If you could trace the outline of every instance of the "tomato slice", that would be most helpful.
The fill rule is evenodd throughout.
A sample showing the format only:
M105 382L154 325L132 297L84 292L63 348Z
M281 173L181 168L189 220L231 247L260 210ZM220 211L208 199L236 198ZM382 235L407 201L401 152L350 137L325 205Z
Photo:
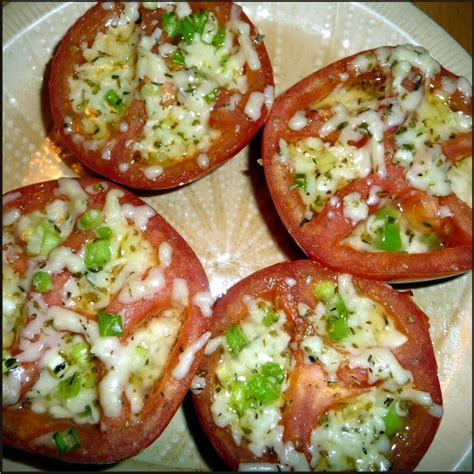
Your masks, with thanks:
M153 442L165 428L182 402L198 366L211 324L209 284L204 270L195 253L178 233L153 209L133 194L109 182L85 177L78 179L66 178L28 186L6 193L3 198L4 303L3 324L3 440L6 445L70 462L81 463L109 463L132 456Z
M200 178L225 162L244 148L266 120L274 98L274 87L272 67L261 36L240 7L229 2L193 2L186 6L156 5L148 8L142 4L101 2L89 10L76 22L63 39L53 59L49 87L52 113L56 126L68 148L88 167L100 175L133 188L158 190L180 186Z
M445 70L423 49L406 45L365 51L336 62L306 77L279 97L272 110L263 135L263 160L266 178L273 200L281 219L291 235L310 258L334 269L369 278L393 281L410 281L438 278L468 271L472 264L472 212L450 180L448 171L452 163L472 155L472 102L469 82ZM395 221L381 217L387 207L396 209ZM411 206L402 206L409 200Z
M218 453L232 469L253 470L267 469L304 471L321 469L342 471L392 469L406 471L414 469L432 442L440 422L442 398L427 317L414 303L409 292L398 292L384 283L327 270L308 260L277 264L254 273L235 285L216 303L214 328L192 388L194 404L201 423ZM347 334L338 336L330 331L331 318L346 311ZM377 362L371 364L378 357L388 362L385 367Z

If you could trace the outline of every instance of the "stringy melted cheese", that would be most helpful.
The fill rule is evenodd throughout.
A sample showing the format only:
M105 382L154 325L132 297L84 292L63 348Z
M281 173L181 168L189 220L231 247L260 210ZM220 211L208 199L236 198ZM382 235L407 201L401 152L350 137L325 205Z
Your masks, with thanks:
M69 418L78 423L97 423L102 415L116 417L122 414L122 397L127 396L133 415L139 413L157 382L161 378L181 328L183 313L194 295L190 295L186 279L175 279L174 303L140 326L123 342L116 336L100 337L97 313L105 311L118 294L118 301L126 305L151 298L171 283L166 280L168 269L173 263L174 245L164 240L156 250L145 237L148 221L156 214L150 207L121 204L124 192L116 189L106 190L102 227L109 227L112 234L109 240L110 259L98 272L86 269L86 248L92 239L86 240L76 252L63 245L64 241L77 230L75 226L79 217L87 208L88 196L77 181L63 178L54 192L55 198L45 209L32 212L3 227L3 341L4 347L3 400L4 406L26 401L35 413L46 413L54 418ZM23 254L31 239L36 239L37 228L45 224L53 226L58 236L57 246L46 253L28 257L27 271L20 275L12 265ZM53 279L67 269L69 276L56 291L63 303L48 308L46 296L33 290L31 283L32 276L39 270L48 273ZM40 368L40 377L20 401L20 392L26 374L21 363L37 362ZM7 349L18 339L18 353L13 356ZM97 377L99 363L103 364L105 371L102 380ZM82 356L77 359L77 347L83 347ZM63 387L68 380L72 389ZM124 328L127 322L121 314ZM96 193L91 187L87 192Z

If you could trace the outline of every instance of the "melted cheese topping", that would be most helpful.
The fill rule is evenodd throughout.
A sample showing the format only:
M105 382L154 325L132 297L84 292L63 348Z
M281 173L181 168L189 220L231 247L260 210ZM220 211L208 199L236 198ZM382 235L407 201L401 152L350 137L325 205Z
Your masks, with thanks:
M210 312L212 300L209 294L204 292L191 295L185 279L174 278L171 305L138 327L123 341L115 336L101 336L96 314L106 311L110 303L117 301L127 305L152 297L168 285L167 276L173 261L174 246L166 240L160 243L157 252L145 237L148 222L157 213L148 206L136 206L120 203L124 193L116 189L109 190L104 186L103 228L108 228L111 236L106 239L111 258L97 271L88 270L86 262L87 247L97 236L87 238L77 251L63 245L64 241L75 232L78 219L87 208L88 195L75 180L61 179L54 193L55 199L42 210L35 211L3 226L3 342L4 346L3 405L12 405L18 402L28 402L35 413L45 413L54 418L67 418L79 423L97 423L101 416L118 417L122 412L122 399L124 395L129 399L132 415L139 413L151 392L164 373L168 358L176 343L185 312L192 297L206 315ZM70 275L55 289L62 302L50 307L41 293L32 289L32 276L40 270L54 278L66 270ZM55 235L55 247L28 257L28 268L20 275L14 264L36 240L42 245L43 233L38 234L37 228ZM187 349L175 370L177 377L186 375L198 350L205 345L211 333L207 333ZM20 393L27 376L21 363L38 362L40 377L20 400ZM8 349L18 340L18 351L13 357ZM105 368L102 379L97 378L99 361ZM125 329L127 322L124 315L120 314ZM95 194L95 187L86 191Z
M397 127L395 142L397 147L393 160L406 168L406 177L412 186L436 196L445 196L452 192L450 170L454 166L444 155L439 144L456 135L469 132L472 128L472 116L462 112L453 112L449 106L449 94L458 89L468 98L470 93L469 83L462 77L457 82L444 79L441 86L433 90L429 89L429 79L440 71L440 66L423 48L404 45L390 50L381 48L375 52L357 56L351 63L357 76L371 70L379 65L387 76L385 84L375 87L368 85L339 85L326 97L313 104L309 108L330 115L320 128L319 137L302 138L285 147L281 146L275 160L290 168L293 178L292 189L297 189L311 217L322 210L333 194L353 180L364 178L373 171L382 177L386 177L383 136L390 128ZM366 202L354 200L357 204L357 212L348 203L343 214L355 223L366 218ZM297 112L287 123L290 130L299 130L307 126L306 110ZM419 83L411 92L407 82L426 80L426 84ZM420 246L404 246L404 251L423 251ZM339 135L334 144L326 138L335 133ZM418 68L422 76L418 77L411 72L412 67ZM389 97L385 97L387 91L392 91Z
M74 141L88 150L102 149L102 159L110 160L112 143L107 141L115 130L125 133L129 130L129 124L123 120L123 115L137 93L144 99L147 119L141 136L131 144L132 149L139 154L145 177L152 180L162 174L164 166L194 156L204 156L221 132L209 125L209 119L220 91L226 89L245 93L247 89L246 67L254 71L261 69L259 57L250 38L250 24L233 17L225 26L225 37L222 45L217 47L212 44L219 27L215 16L210 12L201 34L196 33L190 42L181 41L178 45L160 42L163 30L157 26L150 36L145 36L138 24L139 18L138 4L128 2L120 15L114 15L104 31L97 34L92 44L83 51L84 63L75 67L75 74L69 78L70 97L74 111L82 115L82 127L89 140L76 133ZM259 120L264 102L269 108L274 92L266 90L251 93L244 112L253 120ZM186 2L169 2L165 7L169 12L174 10L179 20L193 13ZM65 133L73 133L72 120L66 120L64 126ZM155 9L159 4L149 4L145 8ZM200 160L200 165L204 170L208 166Z

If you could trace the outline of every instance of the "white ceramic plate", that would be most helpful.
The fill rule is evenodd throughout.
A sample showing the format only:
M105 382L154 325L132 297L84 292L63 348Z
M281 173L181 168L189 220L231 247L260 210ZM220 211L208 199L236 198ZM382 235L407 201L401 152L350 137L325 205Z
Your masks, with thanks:
M213 293L216 297L244 276L278 261L295 259L303 256L286 232L273 208L261 169L255 161L261 156L257 139L252 144L219 169L203 179L183 188L164 193L141 193L189 242L205 266ZM266 2L262 3L242 3L248 15L265 35L265 42L273 64L278 94L311 72L337 59L367 48L411 42L426 47L446 68L471 80L472 59L445 31L409 3L313 3ZM49 63L55 48L66 31L92 3L25 2L8 4L3 10L3 178L3 192L19 186L64 176L75 176L87 173L80 163L63 149L52 125L46 89ZM427 471L472 470L471 447L472 436L471 323L472 294L470 273L449 280L420 284L414 289L415 299L430 317L444 400L445 414L435 440L417 469ZM110 470L202 470L225 469L198 426L189 397L160 438L135 458L104 468ZM5 470L47 470L61 468L60 463L6 450L2 464Z

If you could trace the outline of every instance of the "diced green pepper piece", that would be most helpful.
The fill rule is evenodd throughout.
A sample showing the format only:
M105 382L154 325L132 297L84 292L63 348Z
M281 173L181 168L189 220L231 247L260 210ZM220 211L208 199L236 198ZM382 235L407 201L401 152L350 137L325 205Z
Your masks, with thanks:
M323 280L315 285L313 292L315 297L320 301L324 303L330 300L335 296L336 292L336 285L330 280Z
M232 324L225 332L224 334L228 348L231 353L236 354L240 352L249 342L247 338L243 332L240 326L236 324Z
M96 209L89 209L82 214L78 221L78 225L79 229L83 230L94 229L101 225L103 221L103 214L100 210Z
M397 224L386 221L382 230L382 235L376 240L375 244L377 249L381 250L390 251L400 251L402 247L402 243L400 234L400 230Z
M74 448L81 446L81 441L77 433L73 427L69 429L61 432L57 432L53 434L53 439L59 452L61 455L68 452Z
M393 404L389 408L387 413L382 418L385 424L385 434L390 437L394 435L400 431L403 427L403 421L401 417L397 413Z
M31 282L32 288L36 291L42 293L48 292L52 287L52 280L50 275L46 272L42 271L37 271L33 276Z
M327 328L329 336L332 341L338 341L346 337L349 333L349 327L346 318L330 317L327 321Z
M61 399L65 400L73 398L79 394L81 387L81 375L79 372L75 372L72 376L65 380L62 380L59 384L59 394Z
M104 239L100 238L102 239L97 239L86 245L85 261L86 268L92 271L97 271L101 270L103 266L111 260L110 239Z
M211 44L218 49L220 49L225 43L227 31L224 27L219 27L217 32L213 39Z
M113 314L107 313L98 313L99 327L99 332L102 337L115 336L119 336L123 334L123 325L121 316Z

